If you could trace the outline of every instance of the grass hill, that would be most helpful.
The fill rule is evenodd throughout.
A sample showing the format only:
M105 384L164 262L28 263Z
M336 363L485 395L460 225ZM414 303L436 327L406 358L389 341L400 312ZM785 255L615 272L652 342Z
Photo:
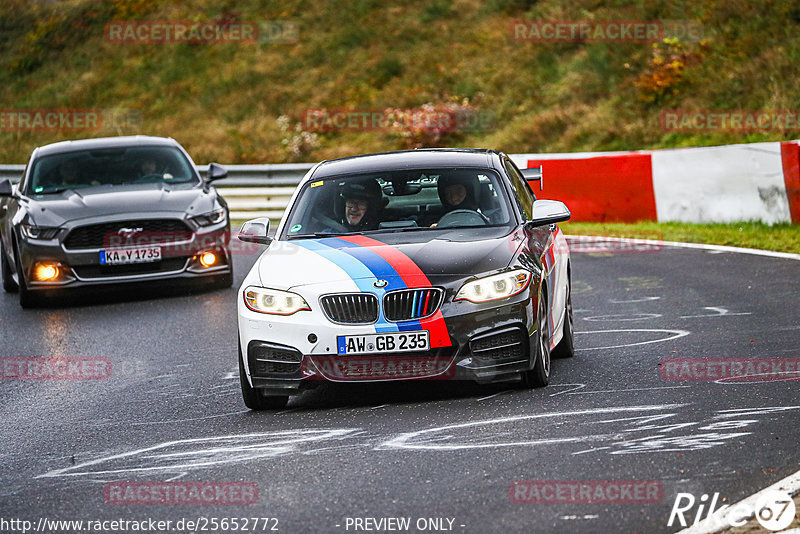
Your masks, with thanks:
M741 133L664 131L659 119L663 110L800 110L800 3L783 0L675 0L670 2L597 0L432 0L424 2L303 0L200 0L192 3L151 0L5 0L0 6L0 109L117 109L136 119L107 132L0 131L0 163L24 163L34 146L68 138L137 133L170 136L182 143L198 162L217 161L228 163L306 161L418 145L491 147L511 152L624 150L800 138L797 129ZM302 120L307 108L350 109L419 108L423 106L472 112L493 120L484 130L445 132L439 137L423 131L353 131L306 134ZM297 27L295 43L114 43L105 37L104 28L109 21L289 21ZM509 26L514 19L557 20L690 20L702 27L703 38L647 42L538 43L513 40Z

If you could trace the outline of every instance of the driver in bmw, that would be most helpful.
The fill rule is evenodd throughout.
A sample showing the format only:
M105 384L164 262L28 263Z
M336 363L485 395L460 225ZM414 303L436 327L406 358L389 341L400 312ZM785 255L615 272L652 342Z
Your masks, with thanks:
M470 174L468 175L446 175L440 177L437 184L438 194L444 209L442 216L456 210L464 210L479 211L477 199L478 191L480 186L478 177L474 175ZM436 223L430 226L435 227Z
M344 215L340 221L351 232L377 229L377 213L382 193L380 185L374 180L368 180L363 182L349 183L344 186L340 196L344 201Z

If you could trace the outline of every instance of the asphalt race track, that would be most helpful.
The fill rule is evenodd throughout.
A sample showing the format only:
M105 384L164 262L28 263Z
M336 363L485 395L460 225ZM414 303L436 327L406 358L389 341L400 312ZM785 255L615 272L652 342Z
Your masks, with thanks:
M0 356L6 359L22 357L81 357L110 362L110 376L97 380L21 380L6 376L0 383L0 518L30 520L171 520L207 518L278 518L247 527L250 532L278 531L282 533L391 531L365 519L409 518L409 532L675 532L680 525L666 526L677 493L719 495L719 504L736 502L800 469L800 395L797 382L771 374L746 381L680 378L670 374L667 359L721 358L726 361L765 358L778 363L800 357L800 262L778 258L675 248L611 253L572 253L577 356L553 362L551 386L543 389L432 382L372 386L326 385L292 400L286 409L272 413L249 413L241 402L236 365L236 289L256 256L237 255L235 288L213 291L110 294L50 308L22 311L14 295L0 295ZM107 482L244 482L258 493L253 504L130 504L109 498ZM650 481L659 494L648 502L582 503L570 496L557 503L512 502L517 481L590 481L606 490L625 481ZM697 505L686 514L693 522Z

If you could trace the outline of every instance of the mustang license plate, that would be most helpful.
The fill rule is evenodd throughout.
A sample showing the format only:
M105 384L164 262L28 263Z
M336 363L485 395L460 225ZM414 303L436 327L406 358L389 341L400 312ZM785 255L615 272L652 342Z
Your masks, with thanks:
M160 247L144 247L140 248L100 250L100 263L104 265L114 265L140 263L156 262L162 259Z

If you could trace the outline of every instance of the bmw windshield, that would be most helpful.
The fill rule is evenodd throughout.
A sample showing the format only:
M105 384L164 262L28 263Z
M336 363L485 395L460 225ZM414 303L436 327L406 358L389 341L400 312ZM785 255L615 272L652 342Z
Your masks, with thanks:
M289 239L367 232L371 233L430 230L448 228L499 226L509 225L512 217L507 195L495 171L484 168L432 168L328 177L306 183L298 196L284 225L282 236Z

